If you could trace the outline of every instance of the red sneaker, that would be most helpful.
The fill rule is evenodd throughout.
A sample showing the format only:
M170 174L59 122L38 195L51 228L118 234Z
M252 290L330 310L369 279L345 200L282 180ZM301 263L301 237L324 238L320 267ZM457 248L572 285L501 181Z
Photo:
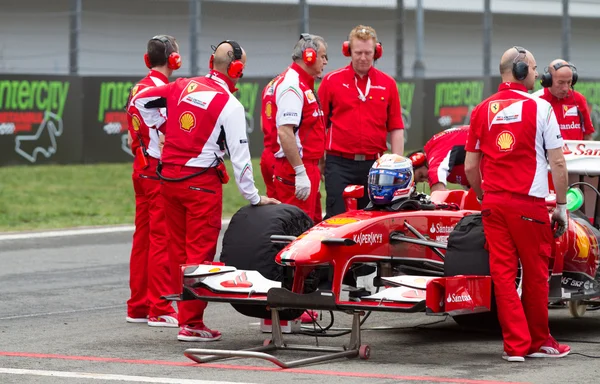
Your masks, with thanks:
M175 328L179 327L177 313L173 313L157 316L153 316L148 318L148 325L152 327L168 327Z
M204 325L201 327L193 327L185 326L181 328L178 334L177 339L181 341L189 341L193 342L198 341L216 341L221 339L221 333L215 330L211 330Z
M571 349L568 345L560 344L551 336L550 336L546 343L540 347L538 351L526 355L526 357L535 358L560 358L565 356L569 354Z

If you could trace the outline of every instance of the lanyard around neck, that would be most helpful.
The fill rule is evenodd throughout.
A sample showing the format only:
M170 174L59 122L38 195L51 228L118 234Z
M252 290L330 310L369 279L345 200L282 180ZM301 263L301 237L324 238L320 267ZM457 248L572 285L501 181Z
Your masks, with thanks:
M361 101L366 102L366 99L369 93L371 87L371 83L370 79L367 74L367 82L365 92L364 94L358 85L358 80L356 76L355 77L355 85L359 95L358 97Z

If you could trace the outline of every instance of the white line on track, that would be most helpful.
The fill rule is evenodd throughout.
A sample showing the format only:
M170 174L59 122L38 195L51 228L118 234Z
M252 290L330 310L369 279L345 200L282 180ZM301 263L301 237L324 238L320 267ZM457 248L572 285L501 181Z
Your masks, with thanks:
M105 374L93 373L73 372L59 371L37 370L22 369L0 368L0 374L25 375L42 376L68 378L86 379L112 381L120 381L144 383L155 383L178 384L238 384L231 382L190 379L164 378L158 377L136 376L125 375Z
M63 230L58 230L39 232L13 233L0 235L0 241L34 239L58 237L64 237L82 235L88 235L103 234L125 232L133 232L136 226L130 225L121 225L117 226L94 228L71 229ZM222 226L224 227L228 225L231 220L226 219L222 221Z
M98 307L94 307L81 309L62 311L41 313L37 313L24 315L20 315L4 317L0 317L0 320L8 320L26 318L47 316L59 314L66 314L93 311L109 309L120 308L124 308L126 304L121 304L119 305L106 306Z

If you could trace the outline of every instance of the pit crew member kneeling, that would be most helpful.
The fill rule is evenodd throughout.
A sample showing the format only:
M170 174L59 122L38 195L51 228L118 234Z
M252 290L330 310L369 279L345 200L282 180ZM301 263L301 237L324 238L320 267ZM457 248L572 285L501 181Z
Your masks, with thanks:
M460 185L468 189L469 185L464 170L465 148L469 127L464 125L463 127L453 128L445 130L434 135L425 145L423 151L413 152L407 156L412 161L415 179L415 183L428 182L430 187L431 192L443 190L447 190L447 183L452 183Z
M175 292L181 292L180 264L200 264L213 261L221 228L222 206L222 185L229 180L222 160L227 147L231 159L239 191L253 205L275 204L277 200L260 196L254 182L246 130L245 112L242 105L232 94L238 79L242 77L247 55L236 41L222 41L215 49L209 64L211 70L206 77L181 78L170 84L152 88L137 94L132 100L148 127L161 127L165 135L165 143L161 159L163 168L157 171L162 180L161 192L164 197L169 237L168 251ZM203 316L207 303L199 300L178 302L180 331L177 337L179 341L212 341L221 339L221 332L209 329L204 323ZM166 106L169 119L165 117L158 108Z

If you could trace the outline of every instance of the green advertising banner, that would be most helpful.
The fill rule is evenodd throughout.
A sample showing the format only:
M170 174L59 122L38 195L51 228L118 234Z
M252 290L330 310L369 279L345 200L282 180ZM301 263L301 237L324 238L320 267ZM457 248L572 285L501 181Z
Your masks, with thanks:
M399 93L402 112L402 117L404 124L404 130L405 150L410 151L420 148L422 145L424 137L423 122L423 81L405 81L403 82L397 82L398 91Z
M478 104L491 94L491 83L490 78L465 79L453 78L448 79L429 79L425 80L424 114L423 121L424 119L425 142L435 134L443 130L450 128L469 124L471 111Z
M250 151L252 157L260 157L263 149L263 134L261 130L261 97L263 89L271 79L269 78L247 79L243 78L237 85L238 91L234 94L244 107L246 112L246 131L248 136Z
M600 81L581 81L581 80L576 83L575 88L580 93L586 98L590 112L591 117L595 132L593 136L593 140L598 140L600 137L599 129L600 130Z
M57 163L64 164L80 162L82 141L81 128L81 79L77 77L61 76L4 75L0 83L0 165L19 164L44 164Z
M84 77L83 82L84 93L86 97L83 118L84 141L83 162L87 163L106 162L127 162L132 161L132 155L130 149L127 145L127 114L125 108L131 89L141 78L126 78Z

